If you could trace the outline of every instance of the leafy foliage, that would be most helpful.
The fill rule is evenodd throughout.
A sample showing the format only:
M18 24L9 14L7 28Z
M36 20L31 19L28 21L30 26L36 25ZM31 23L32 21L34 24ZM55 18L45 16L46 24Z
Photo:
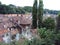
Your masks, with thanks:
M32 28L37 28L37 0L35 0L33 5L32 16Z
M39 0L39 4L38 13L38 28L42 28L42 24L43 14L43 1L41 0Z
M52 18L50 17L46 19L43 21L43 27L45 27L47 29L55 29L55 20Z
M32 7L31 6L19 7L11 4L7 5L3 4L0 2L0 14L23 14L27 12L27 13L31 13L32 11ZM59 11L60 13L60 11L54 10L44 9L43 12L45 15L47 11L50 15L51 14L57 15L58 13ZM19 8L21 9L18 9Z
M59 12L57 19L57 24L56 28L57 34L59 29L60 31L60 14Z
M27 11L28 13L32 12L32 7L29 6L21 7L13 5L12 4L8 5L2 4L0 1L0 14L25 14Z
M31 13L32 11L32 7L30 6L26 6L22 8L27 12Z
M44 43L45 41L44 45L53 45L55 43L56 35L54 32L55 31L48 30L44 28L42 28L38 30L38 33L41 38L41 41L42 39Z

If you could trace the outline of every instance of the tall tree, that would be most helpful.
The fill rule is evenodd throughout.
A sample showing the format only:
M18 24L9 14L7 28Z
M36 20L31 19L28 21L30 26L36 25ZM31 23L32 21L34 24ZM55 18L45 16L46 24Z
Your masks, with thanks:
M38 28L41 28L42 27L42 23L43 15L43 0L39 0L39 4L38 13Z
M56 45L60 45L60 39L58 38L60 38L59 34L60 36L60 13L59 13L56 21L57 25L56 26L56 32L57 36L55 37L59 37L56 39L59 39L54 41L56 41L55 44Z
M0 1L0 6L2 4Z
M43 25L46 29L50 29L51 30L55 29L55 20L53 18L49 17L43 21Z
M35 0L33 5L32 16L32 28L37 28L37 0Z

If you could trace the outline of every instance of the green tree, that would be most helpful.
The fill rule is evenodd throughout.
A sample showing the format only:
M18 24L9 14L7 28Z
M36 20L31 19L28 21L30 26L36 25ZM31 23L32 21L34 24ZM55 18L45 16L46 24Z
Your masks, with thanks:
M22 8L27 12L31 13L32 11L32 7L30 6L26 6Z
M57 39L55 45L60 45L60 14L59 12L57 19L56 31L56 33L57 35L56 34Z
M57 18L57 25L56 29L57 31L60 30L60 13Z
M50 30L55 29L55 20L52 18L50 17L46 19L43 21L43 26L47 29L52 29Z
M40 29L38 29L38 34L40 38L37 38L36 37L32 39L31 41L29 41L28 45L55 45L55 40L56 40L56 34L54 33L54 30L51 31L51 30L47 30L46 28L40 28ZM59 36L58 36L59 37ZM60 38L59 38L60 39Z
M0 1L0 6L2 4Z
M50 30L45 29L47 28L40 28L42 29L38 29L38 34L40 37L40 39L41 45L43 44L44 45L54 45L55 44L56 36L56 35L53 29L52 31Z
M30 41L29 41L28 45L40 45L40 39L35 38L33 39Z
M42 27L42 23L43 15L43 0L39 0L39 4L38 13L38 28L41 28Z
M37 28L37 0L35 0L33 5L32 14L32 28Z

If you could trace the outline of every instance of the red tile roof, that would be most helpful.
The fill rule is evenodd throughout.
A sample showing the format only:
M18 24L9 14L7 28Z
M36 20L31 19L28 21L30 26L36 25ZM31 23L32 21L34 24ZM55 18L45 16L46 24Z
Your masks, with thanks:
M5 35L3 34L10 32L7 30L0 30L0 35Z
M4 41L3 40L2 36L1 38L0 36L0 42Z
M2 18L1 18L2 19L2 23L0 23L0 34L2 34L5 33L7 31L8 32L6 28L4 28L4 25L6 25L7 27L10 27L13 26L13 23L12 22L11 23L9 19L13 19L14 22L16 22L16 21L20 21L20 24L23 24L23 25L30 24L32 23L32 20L30 19L31 15L21 15L21 14L18 14L19 16L17 16L17 14L5 14L6 16L4 16L4 14L0 14L0 15ZM11 16L11 17L7 17L7 16ZM11 15L13 15L12 17ZM16 15L15 17L14 15ZM2 31L1 31L2 30ZM6 31L5 31L6 30ZM5 32L4 31L5 31Z
M31 15L22 15L20 19L21 19L20 22L20 24L31 24L32 20L30 19Z

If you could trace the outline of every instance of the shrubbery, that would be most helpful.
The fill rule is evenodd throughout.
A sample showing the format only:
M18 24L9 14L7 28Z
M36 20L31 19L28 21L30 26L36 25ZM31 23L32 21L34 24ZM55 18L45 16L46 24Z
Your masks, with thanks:
M43 21L43 27L45 27L47 29L52 29L50 30L55 29L55 20L53 18L49 17Z
M38 30L38 33L41 39L41 42L43 40L42 44L44 41L44 45L53 45L55 43L55 39L56 33L55 35L54 31L48 30L44 28L42 28Z

